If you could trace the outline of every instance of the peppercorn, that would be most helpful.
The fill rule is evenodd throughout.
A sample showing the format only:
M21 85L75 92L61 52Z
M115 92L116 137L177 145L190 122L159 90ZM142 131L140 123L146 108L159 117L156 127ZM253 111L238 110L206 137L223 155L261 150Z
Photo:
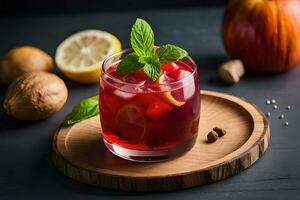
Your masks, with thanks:
M226 133L227 132L223 129L218 127L214 127L213 130L214 131L218 134L218 137L221 137L225 135Z
M207 136L207 141L208 143L212 143L216 141L218 139L218 135L217 132L213 131L210 131Z

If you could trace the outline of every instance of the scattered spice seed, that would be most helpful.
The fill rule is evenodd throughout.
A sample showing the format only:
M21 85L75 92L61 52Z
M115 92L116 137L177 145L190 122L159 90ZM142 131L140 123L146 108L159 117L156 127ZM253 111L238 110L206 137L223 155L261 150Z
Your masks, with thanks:
M283 119L284 117L284 115L282 113L279 117L279 119Z
M268 111L266 114L267 117L270 117L271 115L270 111L269 113Z
M288 126L289 124L290 123L286 122L285 121L284 126Z
M291 108L291 106L289 105L285 108L288 110L292 109Z
M218 135L217 132L213 131L210 131L207 136L207 141L208 143L212 143L216 141L218 139Z
M267 99L266 104L270 105L272 103L270 102L272 101L268 100Z
M272 99L271 102L272 104L276 104L276 100L274 99Z
M273 108L274 109L276 110L278 107L277 105L274 105Z
M227 132L223 129L218 127L214 127L213 130L214 131L218 134L218 137L221 137L225 135L226 133Z

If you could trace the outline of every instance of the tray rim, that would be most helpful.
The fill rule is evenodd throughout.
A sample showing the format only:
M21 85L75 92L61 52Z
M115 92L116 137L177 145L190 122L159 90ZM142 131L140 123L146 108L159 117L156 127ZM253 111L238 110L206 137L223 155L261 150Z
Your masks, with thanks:
M139 179L156 179L168 178L177 177L188 175L198 174L200 172L206 172L218 168L242 158L251 153L254 147L259 146L259 148L262 148L262 154L266 151L270 137L270 131L269 124L265 116L259 108L255 105L244 98L220 92L215 91L201 90L200 93L201 95L216 96L223 99L234 102L249 113L253 122L254 126L251 135L243 145L234 151L221 158L207 163L208 166L193 170L182 173L177 173L165 175L153 175L153 176L146 174L142 176L135 176L131 175L129 176L115 173L111 173L110 174L111 170L107 170L100 172L96 170L79 166L64 157L62 153L58 150L57 143L57 138L62 128L68 130L75 126L68 127L60 126L55 133L52 144L53 150L53 156L52 158L56 167L61 171L65 171L59 167L58 159L63 160L73 167L89 172L95 173L102 176L112 176L120 178ZM249 110L255 111L257 116L261 117L263 127L257 127L254 122L253 116L251 115ZM256 131L259 137L254 143L249 140L253 137L253 132ZM250 165L246 166L238 172L236 174L245 169L249 167L258 160L261 156L253 160L252 160ZM245 102L248 104L246 108L242 106L240 102ZM211 177L216 180L215 181L224 179L224 177L220 178L216 177L216 178ZM234 98L234 100L231 99L229 100L226 97ZM238 151L240 154L234 156ZM243 150L245 145L248 147ZM264 147L260 147L261 144ZM224 160L221 163L220 160ZM77 178L71 177L75 179Z

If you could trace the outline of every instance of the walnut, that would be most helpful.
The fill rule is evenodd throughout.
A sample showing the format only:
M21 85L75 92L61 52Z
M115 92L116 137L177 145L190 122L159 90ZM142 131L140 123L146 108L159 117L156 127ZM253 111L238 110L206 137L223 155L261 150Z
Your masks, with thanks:
M29 46L20 46L22 47L18 47L14 48L7 53L3 58L0 65L0 78L1 82L7 85L8 85L17 77L23 74L28 72L41 71L49 71L52 67L53 63L52 59L48 54L41 50L37 48Z
M7 90L3 106L7 114L15 118L23 120L39 120L44 119L48 117L62 108L65 103L67 99L68 92L64 82L57 76L53 74L45 72L33 72L29 73L26 73L20 76L13 81Z

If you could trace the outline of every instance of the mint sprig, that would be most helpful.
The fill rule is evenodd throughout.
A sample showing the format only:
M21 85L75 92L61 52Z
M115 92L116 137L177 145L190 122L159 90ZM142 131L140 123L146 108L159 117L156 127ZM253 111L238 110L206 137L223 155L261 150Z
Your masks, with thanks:
M67 125L71 125L81 121L97 115L98 113L99 115L98 100L98 96L95 96L91 97L81 100L79 104L78 104L73 108L72 112L67 115L64 120L64 124Z
M160 65L176 61L185 57L189 54L181 48L174 45L167 44L160 47L155 51L154 48L154 34L152 29L150 25L144 20L138 18L135 22L131 30L130 37L130 41L132 48L134 52L126 56L118 65L117 72L121 74L129 73L134 71L143 69L145 73L154 81L157 80L160 75L161 71Z

